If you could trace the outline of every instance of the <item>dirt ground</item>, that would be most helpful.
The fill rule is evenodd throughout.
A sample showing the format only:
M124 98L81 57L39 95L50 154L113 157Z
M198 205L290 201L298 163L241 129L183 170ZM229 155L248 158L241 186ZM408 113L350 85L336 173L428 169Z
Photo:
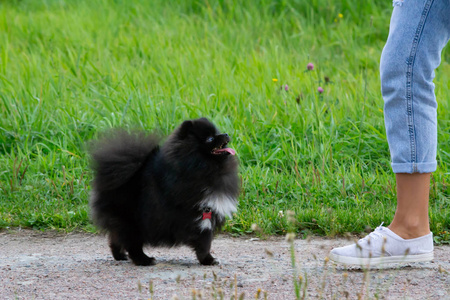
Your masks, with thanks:
M148 267L138 267L128 262L117 262L112 259L104 236L81 233L66 234L25 230L0 232L0 299L222 299L238 298L243 294L244 299L254 299L259 289L261 300L266 295L268 299L295 299L290 245L281 237L271 237L264 240L247 237L240 239L221 234L213 241L213 255L221 261L220 266L200 266L190 248L158 249L146 249L147 254L157 257L157 265ZM435 246L435 260L431 262L365 271L355 267L336 266L330 262L326 263L325 258L331 248L350 243L344 239L326 239L317 237L306 240L295 240L296 271L308 285L301 285L301 293L306 292L306 298L342 299L373 298L396 299L450 299L450 246Z

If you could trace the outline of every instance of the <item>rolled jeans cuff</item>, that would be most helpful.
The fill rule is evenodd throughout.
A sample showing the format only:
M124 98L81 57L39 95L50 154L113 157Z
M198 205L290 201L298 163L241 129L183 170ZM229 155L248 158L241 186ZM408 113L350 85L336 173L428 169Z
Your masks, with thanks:
M424 163L392 163L391 165L394 173L431 173L437 170L437 163L435 160L434 162Z

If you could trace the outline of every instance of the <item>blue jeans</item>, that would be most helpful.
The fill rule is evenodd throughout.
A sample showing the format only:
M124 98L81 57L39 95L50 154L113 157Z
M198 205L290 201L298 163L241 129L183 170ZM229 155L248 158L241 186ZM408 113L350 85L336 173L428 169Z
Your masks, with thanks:
M391 18L389 35L381 56L380 68L382 93L385 104L384 110L386 131L392 162L393 173L427 173L435 171L437 166L436 158L437 146L437 103L434 91L434 71L440 64L442 50L450 38L450 0L394 0L394 8Z

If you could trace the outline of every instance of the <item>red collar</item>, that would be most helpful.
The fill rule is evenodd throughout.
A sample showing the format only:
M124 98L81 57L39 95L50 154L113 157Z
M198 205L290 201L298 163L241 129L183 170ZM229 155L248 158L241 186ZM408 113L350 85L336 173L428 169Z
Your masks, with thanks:
M209 219L213 218L212 217L212 212L211 208L207 207L205 208L204 208L202 216L202 220Z

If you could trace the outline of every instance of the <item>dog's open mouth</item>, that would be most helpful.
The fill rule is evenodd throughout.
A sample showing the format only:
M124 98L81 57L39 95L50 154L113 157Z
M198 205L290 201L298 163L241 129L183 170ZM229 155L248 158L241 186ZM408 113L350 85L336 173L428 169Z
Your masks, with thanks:
M234 149L226 147L228 143L224 143L219 147L214 148L211 152L212 154L217 155L235 155L236 153Z

